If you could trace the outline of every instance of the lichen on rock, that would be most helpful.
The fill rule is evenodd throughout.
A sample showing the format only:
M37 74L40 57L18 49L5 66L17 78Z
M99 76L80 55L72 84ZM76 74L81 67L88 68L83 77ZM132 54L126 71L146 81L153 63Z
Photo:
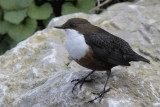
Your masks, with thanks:
M160 107L160 63L160 28L159 24L160 10L159 11L160 4L160 0L141 0L134 3L120 3L112 6L102 13L98 15L92 14L77 13L63 16L52 19L47 28L41 31L38 31L33 35L27 39L21 42L14 48L8 51L3 55L0 56L0 107L67 107L84 106L95 107L135 107L135 106L139 107L143 106L148 107ZM82 67L72 60L69 56L64 44L65 38L65 33L62 31L54 28L54 26L63 24L67 20L74 17L85 18L95 25L96 25L126 40L135 51L147 58L151 60L151 64L147 64L142 62L131 62L131 67L123 67L119 66L112 69L112 73L108 86L112 87L111 92L107 93L101 103L96 102L92 104L85 103L95 97L91 92L98 92L102 90L105 79L105 72L97 72L89 77L95 80L91 83L84 84L81 90L77 87L76 91L72 95L72 88L74 84L70 82L73 79L80 78L86 75L90 70Z

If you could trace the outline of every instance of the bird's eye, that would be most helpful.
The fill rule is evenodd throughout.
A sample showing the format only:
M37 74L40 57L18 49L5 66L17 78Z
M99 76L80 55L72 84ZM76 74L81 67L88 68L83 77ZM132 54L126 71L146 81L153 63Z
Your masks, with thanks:
M71 23L70 25L73 29L74 27L75 29L76 25L75 23Z

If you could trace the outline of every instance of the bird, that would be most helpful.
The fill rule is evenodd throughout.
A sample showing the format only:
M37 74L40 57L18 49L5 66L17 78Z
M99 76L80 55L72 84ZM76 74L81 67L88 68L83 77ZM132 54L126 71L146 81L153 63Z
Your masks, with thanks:
M88 20L81 18L72 18L68 20L64 23L65 24L59 26L55 26L55 28L62 29L65 31L66 36L65 45L67 50L69 54L78 64L92 70L86 76L80 79L75 79L71 81L75 83L72 92L73 92L75 88L79 83L81 88L84 82L88 82L91 80L87 80L88 77L96 71L106 71L106 79L104 85L103 90L97 93L93 93L97 95L98 96L93 99L87 102L93 102L98 99L99 99L99 103L103 98L105 94L105 93L109 92L111 88L106 89L107 84L109 78L111 74L111 70L113 67L121 65L122 66L130 66L129 62L134 61L142 61L148 63L150 63L150 61L142 56L133 51L130 45L124 40L119 37L114 35L103 29L90 23Z

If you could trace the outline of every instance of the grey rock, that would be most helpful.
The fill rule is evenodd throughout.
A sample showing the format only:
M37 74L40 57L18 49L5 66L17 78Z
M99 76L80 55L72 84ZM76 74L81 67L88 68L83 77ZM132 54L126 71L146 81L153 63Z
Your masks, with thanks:
M21 42L14 48L8 51L3 55L0 56L0 107L129 107L159 107L160 105L160 41L160 8L160 0L138 0L134 3L120 3L110 7L100 15L79 13L72 14L54 18L50 22L47 28L41 31L39 31L27 39ZM70 80L81 78L87 74L90 70L82 67L72 60L69 56L64 45L65 35L64 31L53 28L54 26L63 24L67 20L74 17L84 18L87 19L92 23L126 40L132 47L135 51L147 58L151 61L151 64L147 64L142 62L131 62L131 67L123 67L119 66L112 69L112 74L107 87L113 87L111 91L107 93L101 103L95 102L91 104L86 102L95 97L91 92L98 92L102 90L106 76L104 71L98 71L88 78L94 79L93 83L85 83L80 91L78 86L73 95L71 91L74 84Z

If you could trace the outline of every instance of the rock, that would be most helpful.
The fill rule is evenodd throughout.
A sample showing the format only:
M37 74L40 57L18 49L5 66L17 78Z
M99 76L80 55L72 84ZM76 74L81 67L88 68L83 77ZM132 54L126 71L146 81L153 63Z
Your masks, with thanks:
M0 56L0 107L67 107L73 107L77 106L86 107L135 107L135 106L139 107L143 106L148 107L160 107L160 71L159 73L160 65L160 37L159 39L160 33L160 9L159 11L160 4L159 0L141 0L134 3L120 3L110 7L100 15L79 13L72 14L59 17L52 19L47 28L41 31L36 32L33 36L21 42L14 48L6 52L4 55ZM107 87L113 87L111 91L107 93L101 103L96 102L92 104L86 103L96 96L90 93L92 92L98 92L102 90L106 76L104 72L95 72L90 78L95 80L93 82L84 84L81 90L77 87L76 91L72 95L72 88L74 85L71 80L85 76L90 70L87 69L80 66L70 58L64 46L65 34L63 31L53 28L54 26L63 24L64 22L73 17L78 17L88 19L92 23L124 39L129 42L133 49L137 52L150 60L152 64L148 64L141 62L131 62L131 67L123 67L119 66L112 69L112 74Z

